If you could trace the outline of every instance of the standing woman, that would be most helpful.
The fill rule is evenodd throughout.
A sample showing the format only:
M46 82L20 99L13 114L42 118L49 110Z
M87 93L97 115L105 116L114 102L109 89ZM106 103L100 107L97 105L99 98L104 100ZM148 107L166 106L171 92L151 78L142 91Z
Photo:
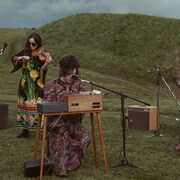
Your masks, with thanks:
M48 65L52 62L52 59L49 53L44 52L44 50L42 46L42 41L40 35L36 33L31 33L27 39L25 44L25 48L23 49L12 57L11 60L13 64L13 68L12 73L18 71L16 70L22 69L21 78L19 84L18 94L17 111L18 109L17 116L17 126L23 128L23 132L19 135L17 136L18 138L27 137L29 136L29 129L31 129L36 128L38 119L38 115L36 110L36 106L38 102L41 102L41 99L43 95L45 79Z

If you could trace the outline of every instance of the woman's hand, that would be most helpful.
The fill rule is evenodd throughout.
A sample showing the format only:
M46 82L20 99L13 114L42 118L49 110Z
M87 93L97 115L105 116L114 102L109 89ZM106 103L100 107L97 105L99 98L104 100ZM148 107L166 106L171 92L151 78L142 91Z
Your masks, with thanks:
M49 54L46 58L45 62L47 65L51 63L52 63L52 58Z
M21 56L21 58L22 62L26 62L30 60L30 56Z

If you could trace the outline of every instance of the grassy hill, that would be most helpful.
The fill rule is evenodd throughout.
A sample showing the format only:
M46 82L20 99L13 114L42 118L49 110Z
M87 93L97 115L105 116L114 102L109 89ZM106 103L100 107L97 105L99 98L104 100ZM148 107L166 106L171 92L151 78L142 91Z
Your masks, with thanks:
M132 14L121 15L119 14L77 14L45 25L38 30L41 33L45 40L46 45L50 51L54 54L54 58L56 59L60 56L71 53L76 55L80 58L82 66L91 70L112 75L118 77L124 77L132 81L140 79L145 81L153 81L154 77L154 69L153 65L155 65L165 72L166 77L173 79L177 75L180 62L179 63L180 30L179 28L180 24L180 20L168 19Z
M36 31L40 33L43 39L44 45L49 52L53 55L54 60L57 60L67 54L75 54L80 60L82 67L90 70L117 77L125 78L126 80L133 81L140 83L145 83L154 82L155 71L154 66L155 64L164 74L165 78L172 81L178 76L180 63L179 57L180 55L179 49L180 43L180 21L175 19L170 19L134 14L89 14L80 14L69 16L65 18L46 24L38 29L32 29L29 31ZM24 42L21 41L22 46ZM21 38L25 38L23 35Z
M175 83L175 77L179 74L180 59L179 61L180 54L179 50L180 42L180 20L160 18L156 17L133 14L76 14L47 24L37 29L26 29L22 28L14 29L0 28L0 43L3 47L3 42L8 42L8 47L2 56L0 56L0 102L5 103L9 105L9 129L0 131L0 162L1 160L0 175L0 179L24 179L23 174L23 165L24 161L30 160L32 156L35 135L32 131L31 136L28 140L22 140L16 139L16 135L21 131L16 128L16 110L17 90L21 72L10 73L12 66L10 62L11 56L24 47L25 40L28 34L35 31L39 33L42 37L44 46L51 54L54 60L58 61L62 56L71 54L76 55L80 61L81 67L80 76L97 84L115 91L120 92L142 101L155 105L157 100L156 74L154 65L160 68L163 76L168 82L178 99L180 96L179 89ZM70 179L172 179L176 179L180 176L178 168L180 164L179 156L179 152L175 152L174 147L178 142L179 124L175 119L179 118L179 113L177 110L176 103L165 85L161 80L160 85L160 123L161 127L160 132L165 135L161 137L147 138L154 132L146 131L141 131L134 129L126 129L127 141L127 155L129 160L139 168L123 167L111 168L111 166L116 165L122 156L122 134L120 106L121 107L120 97L112 93L105 96L103 105L104 111L102 115L103 130L109 168L109 177L105 177L101 153L99 153L99 169L94 168L93 151L92 145L86 157L82 166L79 170L70 174ZM51 65L48 72L47 81L58 75L58 68ZM125 107L132 105L144 105L126 97L125 102ZM87 128L90 132L90 126L89 117L86 115L84 123ZM95 86L94 89L101 90L104 94L108 92ZM85 84L87 90L91 89L91 85ZM98 152L102 151L98 140ZM51 179L56 179L56 177L51 177ZM43 179L49 179L48 176Z

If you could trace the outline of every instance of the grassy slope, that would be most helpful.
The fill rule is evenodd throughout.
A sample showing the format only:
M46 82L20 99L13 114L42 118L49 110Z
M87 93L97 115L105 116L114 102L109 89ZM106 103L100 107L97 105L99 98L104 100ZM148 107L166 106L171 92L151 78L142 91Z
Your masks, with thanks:
M66 54L74 54L81 60L81 77L118 92L122 92L130 96L150 103L156 105L156 93L155 76L153 64L162 65L164 74L166 78L171 79L166 74L174 76L176 72L176 67L173 62L178 59L179 35L178 26L180 22L176 20L153 17L134 15L88 14L83 14L68 17L48 24L36 30L42 35L45 47L52 55L55 61ZM109 168L109 178L104 175L103 163L101 153L98 153L99 157L99 168L95 169L94 165L92 145L86 157L82 166L78 171L69 174L71 179L168 179L177 178L180 176L178 168L180 164L179 153L174 151L174 146L178 141L179 125L175 118L180 116L176 108L176 104L173 100L166 87L161 83L160 95L161 125L161 133L165 136L161 137L148 138L153 132L126 129L126 145L127 157L129 161L138 166L138 168L124 167L111 168L111 166L118 164L122 155L122 130L120 120L120 98L112 93L104 97L104 111L102 115L103 130ZM0 131L0 159L1 163L0 170L0 179L23 179L23 162L32 158L35 133L31 132L31 137L27 140L19 140L14 137L21 131L16 128L15 115L16 117L16 107L17 91L20 73L9 74L12 67L10 63L10 57L23 47L26 34L35 30L30 29L0 29L0 42L8 41L9 45L4 54L0 58L1 62L0 67L0 102L9 104L9 129ZM48 81L58 74L57 68L51 66L49 70ZM139 103L127 98L125 102L125 106ZM90 124L86 115L84 122L85 126L90 130ZM173 64L174 68L165 68L167 64ZM100 144L98 139L98 152L101 152ZM92 87L86 84L86 90ZM108 92L102 89L103 93ZM57 179L56 177L52 177L51 179ZM44 179L50 179L49 176Z
M180 22L176 20L138 15L133 15L129 14L125 15L99 14L78 14L53 22L42 27L39 31L46 41L46 44L49 50L54 54L54 58L57 59L62 55L71 53L76 55L80 58L82 66L91 70L113 75L118 77L123 76L127 79L136 81L139 79L147 81L153 81L154 71L154 64L160 67L168 73L167 78L171 73L175 76L179 67L178 62L180 40L180 32L179 28Z

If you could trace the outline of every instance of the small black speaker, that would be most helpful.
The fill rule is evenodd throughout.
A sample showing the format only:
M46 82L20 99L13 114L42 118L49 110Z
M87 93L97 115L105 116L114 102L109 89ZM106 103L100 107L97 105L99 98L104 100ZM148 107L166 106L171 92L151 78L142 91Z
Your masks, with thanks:
M32 160L24 162L24 177L33 177L40 176L40 163L41 163L40 159L36 160ZM47 159L44 159L43 174L43 176L48 175L52 175L52 171L51 164Z
M133 106L129 106L127 111L128 117L128 119L126 123L126 126L129 128L137 129L142 130L157 130L159 127L159 112L157 117L157 107L155 106L148 106L142 107L135 105Z
M6 104L0 104L0 129L7 129L8 127L8 105Z

